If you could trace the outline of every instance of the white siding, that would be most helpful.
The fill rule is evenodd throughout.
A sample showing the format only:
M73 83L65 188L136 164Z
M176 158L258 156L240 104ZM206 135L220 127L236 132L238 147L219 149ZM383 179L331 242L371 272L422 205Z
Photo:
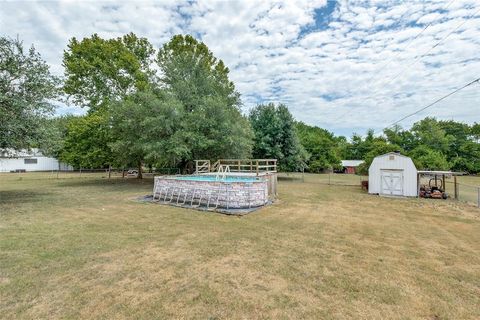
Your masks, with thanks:
M417 170L411 158L394 153L389 153L387 154L376 157L369 168L369 193L376 194L381 194L381 170L399 170L403 171L403 196L417 197Z
M62 163L61 162L59 168L59 163L57 159L48 157L40 156L33 156L26 158L0 158L0 172L8 172L20 169L28 171L46 171L57 170L60 168L60 170L72 170L72 167ZM25 164L25 159L37 159L37 164Z

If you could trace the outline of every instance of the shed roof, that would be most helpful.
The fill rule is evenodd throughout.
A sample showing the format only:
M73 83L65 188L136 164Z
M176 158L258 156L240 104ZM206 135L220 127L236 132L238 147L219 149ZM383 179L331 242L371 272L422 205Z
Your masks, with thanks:
M365 162L362 160L341 160L341 165L344 167L356 167Z
M421 175L430 175L432 176L437 175L441 175L452 176L464 175L464 173L460 172L444 171L426 170L420 170L416 172Z
M389 152L381 155L379 155L376 157L374 158L382 157L390 155L394 155L399 156L406 158L411 158L405 155L400 154L402 153L396 152Z

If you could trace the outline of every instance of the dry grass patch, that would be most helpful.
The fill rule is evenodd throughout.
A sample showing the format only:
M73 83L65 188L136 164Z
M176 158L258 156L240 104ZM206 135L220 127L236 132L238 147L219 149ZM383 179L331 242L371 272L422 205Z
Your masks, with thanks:
M480 318L480 211L476 208L456 202L409 199L388 199L364 194L356 187L324 185L325 177L308 175L304 183L296 179L280 180L280 202L241 218L131 201L134 197L151 192L152 181L89 179L42 180L38 179L0 180L0 318L43 318L150 319L154 318L247 319L299 319L476 319Z

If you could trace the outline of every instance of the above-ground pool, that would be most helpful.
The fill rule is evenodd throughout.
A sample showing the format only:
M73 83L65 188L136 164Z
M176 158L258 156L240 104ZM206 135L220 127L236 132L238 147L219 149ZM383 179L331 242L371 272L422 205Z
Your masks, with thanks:
M269 200L268 177L244 176L239 176L229 175L221 177L214 175L194 175L192 176L163 176L155 177L154 182L153 199L160 202L191 207L202 207L208 209L240 209L253 208L265 205Z
M213 175L195 175L191 176L177 176L173 178L177 180L198 181L219 182L257 182L261 179L255 177L241 176L226 176L220 177Z

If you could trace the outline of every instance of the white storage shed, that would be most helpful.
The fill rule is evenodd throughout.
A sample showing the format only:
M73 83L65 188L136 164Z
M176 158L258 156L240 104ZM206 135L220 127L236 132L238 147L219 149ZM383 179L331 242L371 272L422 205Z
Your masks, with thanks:
M369 176L368 193L375 194L393 196L399 196L416 197L418 193L417 176L417 170L411 158L407 157L395 152L391 152L383 155L377 156L373 161L369 168Z

